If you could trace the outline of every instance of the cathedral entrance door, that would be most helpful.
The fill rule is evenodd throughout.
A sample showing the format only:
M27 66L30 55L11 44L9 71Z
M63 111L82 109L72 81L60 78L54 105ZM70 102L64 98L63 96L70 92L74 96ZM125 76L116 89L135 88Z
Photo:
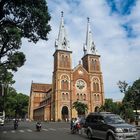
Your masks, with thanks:
M99 112L99 107L97 105L95 108L95 112Z
M69 118L68 113L69 115L68 108L67 106L63 106L61 113L62 117L62 120L67 121L68 121Z

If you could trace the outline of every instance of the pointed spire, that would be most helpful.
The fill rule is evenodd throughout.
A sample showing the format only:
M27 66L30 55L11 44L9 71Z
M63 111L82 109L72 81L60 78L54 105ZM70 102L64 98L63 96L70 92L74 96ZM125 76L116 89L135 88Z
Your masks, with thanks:
M68 41L65 29L64 25L63 12L62 10L61 15L61 20L60 24L58 37L55 42L56 51L57 50L65 50L69 51L70 49L69 45L69 41Z
M94 42L92 38L93 38L93 36L91 32L90 25L90 20L88 16L87 21L87 28L86 39L86 43L84 45L84 55L89 54L96 54L96 50Z

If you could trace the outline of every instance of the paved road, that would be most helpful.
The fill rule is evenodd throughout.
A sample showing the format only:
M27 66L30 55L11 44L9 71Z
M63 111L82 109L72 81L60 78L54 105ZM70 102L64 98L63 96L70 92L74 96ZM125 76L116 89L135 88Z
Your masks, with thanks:
M13 124L11 123L7 124L3 127L0 126L0 140L59 140L57 139L66 140L87 140L87 136L84 134L81 135L77 134L71 134L70 131L70 127L69 123L47 123L43 122L42 124L42 128L41 132L37 132L35 128L35 122L20 122L19 125L18 129L16 130L13 129ZM139 136L138 140L140 140L140 133L139 131Z
M69 126L71 126L67 123L42 123L42 128L41 132L37 132L35 128L35 122L29 123L31 122L20 122L18 129L16 130L13 129L13 125L12 123L8 124L3 127L0 127L0 140L59 140L57 139L64 140L81 140L85 140L85 136L74 135L70 134L70 130Z

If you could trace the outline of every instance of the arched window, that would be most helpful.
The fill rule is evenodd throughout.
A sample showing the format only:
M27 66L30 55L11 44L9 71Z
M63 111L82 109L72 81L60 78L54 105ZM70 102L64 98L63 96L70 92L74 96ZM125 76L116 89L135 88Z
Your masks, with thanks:
M93 92L97 93L98 92L100 91L100 83L99 78L95 78L94 76L93 81Z

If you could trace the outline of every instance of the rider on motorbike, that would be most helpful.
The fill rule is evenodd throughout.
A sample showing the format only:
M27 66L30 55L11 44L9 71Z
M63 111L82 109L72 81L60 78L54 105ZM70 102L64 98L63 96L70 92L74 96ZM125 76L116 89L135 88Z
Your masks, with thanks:
M80 127L81 127L80 124L80 119L78 118L74 118L76 119L72 122L71 133L73 134L79 131Z
M18 119L15 119L14 122L14 129L17 129L18 127Z
M41 130L41 122L38 121L36 124L36 130L39 131Z

